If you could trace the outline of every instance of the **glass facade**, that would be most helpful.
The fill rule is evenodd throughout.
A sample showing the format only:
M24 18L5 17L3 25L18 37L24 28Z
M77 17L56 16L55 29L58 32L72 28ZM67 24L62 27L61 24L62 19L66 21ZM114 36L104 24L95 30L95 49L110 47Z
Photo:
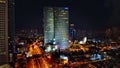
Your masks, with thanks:
M5 64L9 63L8 62L8 7L7 0L0 0L0 65Z
M46 8L51 9L51 12L48 11L50 10L45 10L44 13L45 11L44 16L44 25L45 23L44 27L44 31L48 30L53 32L50 33L52 34L49 34L45 32L44 33L45 37L44 35L45 38L45 43L47 43L49 42L46 42L46 39L49 39L49 35L51 37L52 36L51 40L52 39L54 38L56 42L56 44L60 46L62 48L66 48L68 42L68 38L69 28L68 30L69 26L69 15L68 8L64 7L48 7ZM52 26L48 26L51 24L52 22ZM45 12L50 12L48 14ZM50 19L53 21L48 21ZM50 15L52 16L49 16Z
M68 30L69 26L68 28L69 24L68 21L69 23L69 15L68 17L69 13L68 15L68 9L67 9L64 7L58 7L60 8L56 7L54 8L55 12L54 10L55 18L55 34L56 44L57 42L59 46L60 45L61 48L66 48L66 47L68 40L68 34L69 28Z
M49 43L49 41L51 41L54 37L54 21L53 8L46 8L48 7L44 8L44 41L45 43Z

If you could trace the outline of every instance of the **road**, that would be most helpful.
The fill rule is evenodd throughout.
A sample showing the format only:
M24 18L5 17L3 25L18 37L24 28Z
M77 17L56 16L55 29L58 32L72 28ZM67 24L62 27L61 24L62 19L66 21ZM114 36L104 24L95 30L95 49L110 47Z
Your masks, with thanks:
M28 62L26 62L26 68L50 68L48 63L46 59L47 58L43 56L43 52L42 49L40 49L38 45L37 46L38 42L35 42L31 45L30 46L28 51L29 52L27 53L32 55L28 56L29 60L28 58Z

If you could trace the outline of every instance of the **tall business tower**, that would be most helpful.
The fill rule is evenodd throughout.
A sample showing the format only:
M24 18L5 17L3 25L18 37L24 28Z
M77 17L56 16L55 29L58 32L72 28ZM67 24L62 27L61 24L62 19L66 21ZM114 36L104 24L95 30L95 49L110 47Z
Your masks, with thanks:
M14 3L15 5L14 0L0 0L0 65L10 63L8 62L13 62L13 58L14 44L14 34L15 30L14 32L15 28L14 29L15 26L15 21L14 17L15 19L14 11L15 13L14 7Z
M59 44L59 47L64 48L68 47L67 46L68 41L69 27L69 8L67 7L45 7L44 10L44 39L45 43L49 43L50 40L54 39L54 41L55 41L58 46Z
M48 43L53 39L54 39L54 11L52 7L47 8L49 7L45 7L44 10L44 20L43 18L44 24L44 42L45 44Z
M8 63L8 1L6 0L0 0L0 65Z

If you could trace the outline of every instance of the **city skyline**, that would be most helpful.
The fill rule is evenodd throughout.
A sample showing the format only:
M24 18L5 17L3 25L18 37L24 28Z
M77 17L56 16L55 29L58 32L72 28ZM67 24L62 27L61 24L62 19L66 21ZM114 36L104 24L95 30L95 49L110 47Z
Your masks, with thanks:
M29 0L30 1L24 0L0 0L0 67L11 68L9 67L17 68L21 67L22 68L51 68L49 67L55 68L59 67L61 68L66 67L70 67L75 68L76 66L79 67L86 66L87 63L88 67L94 68L90 65L92 65L96 68L103 68L105 67L110 68L114 68L114 66L120 67L120 62L119 58L120 54L120 30L119 32L120 26L120 0L81 0L77 1L69 0Z
M70 0L69 1L63 0L53 1L55 0L48 1L50 0L43 0L37 1L39 0L34 1L30 0L28 1L24 1L20 0L22 1L16 1L16 13L15 11L16 15L16 28L25 28L23 27L30 28L41 28L42 30L43 26L43 22L42 17L43 19L43 14L42 14L44 6L69 6L70 8L70 23L74 23L76 28L81 29L79 28L86 29L102 29L113 26L114 28L114 26L118 26L118 28L120 24L119 23L119 12L116 11L119 10L119 1L117 0L114 1L110 0L109 1L105 0L91 1L87 0L83 1L83 0L78 1L74 1Z

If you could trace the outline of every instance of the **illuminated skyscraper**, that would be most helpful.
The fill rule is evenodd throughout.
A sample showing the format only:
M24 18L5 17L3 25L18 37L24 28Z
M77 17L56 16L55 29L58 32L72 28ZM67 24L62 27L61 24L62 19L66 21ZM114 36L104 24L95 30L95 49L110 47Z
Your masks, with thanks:
M44 10L44 41L45 43L49 43L49 41L51 41L54 37L54 12L52 11L54 11L52 7L47 8L49 7L45 7Z
M15 22L14 19L15 21L14 17L15 19L14 12L15 12L14 9L14 3L15 5L14 0L0 0L0 65L10 63L8 62L13 62L13 54L14 46L13 48L14 44L14 28L15 30L14 26Z
M57 46L58 44L61 48L65 48L67 45L68 40L69 28L69 8L67 7L45 7L44 10L44 39L45 43L49 43L50 40L55 39Z
M74 42L76 35L76 31L74 27L74 24L70 24L69 34L70 38L70 40L73 40Z
M8 63L8 1L6 0L0 0L0 65Z

